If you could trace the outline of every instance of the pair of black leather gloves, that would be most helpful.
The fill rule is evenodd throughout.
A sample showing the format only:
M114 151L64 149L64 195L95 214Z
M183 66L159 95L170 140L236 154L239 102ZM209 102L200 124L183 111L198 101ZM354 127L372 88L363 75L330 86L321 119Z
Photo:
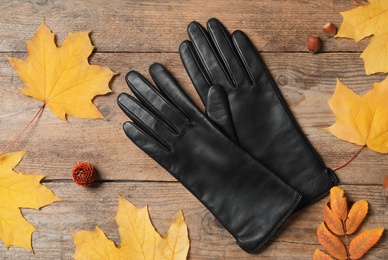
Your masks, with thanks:
M133 142L169 172L206 206L218 220L235 238L240 247L249 253L253 253L260 249L276 231L291 213L323 197L337 181L334 172L326 167L299 127L278 90L275 83L253 44L243 32L238 30L229 35L223 25L216 19L209 19L206 29L196 22L192 22L188 27L189 40L182 43L179 50L183 64L206 108L205 116L183 91L170 73L160 64L156 63L150 66L149 71L157 87L157 89L136 71L130 71L126 76L127 84L136 98L126 93L121 93L118 98L118 105L133 122L124 122L123 128L126 134Z

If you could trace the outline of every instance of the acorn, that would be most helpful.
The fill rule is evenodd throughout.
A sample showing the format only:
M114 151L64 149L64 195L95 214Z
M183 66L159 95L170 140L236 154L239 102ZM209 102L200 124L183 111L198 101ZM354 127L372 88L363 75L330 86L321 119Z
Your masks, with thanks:
M321 48L321 40L319 36L314 35L310 35L307 40L306 45L307 48L310 53L314 53L318 52Z
M330 22L326 23L322 28L322 29L327 36L334 36L337 32L336 27Z

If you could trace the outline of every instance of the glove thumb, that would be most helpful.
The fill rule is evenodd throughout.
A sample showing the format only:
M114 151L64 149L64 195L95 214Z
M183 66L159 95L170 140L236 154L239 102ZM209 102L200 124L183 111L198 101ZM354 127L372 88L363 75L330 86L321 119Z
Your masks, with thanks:
M208 90L206 109L206 113L210 120L217 125L224 134L236 143L238 143L237 137L234 129L233 122L229 106L229 102L226 94L224 90L221 86L215 85Z

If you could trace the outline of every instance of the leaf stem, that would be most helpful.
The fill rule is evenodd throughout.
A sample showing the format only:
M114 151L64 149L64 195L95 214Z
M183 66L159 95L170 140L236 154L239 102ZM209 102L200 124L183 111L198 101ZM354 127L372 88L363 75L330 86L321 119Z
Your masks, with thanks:
M347 220L343 220L342 223L344 232L345 240L345 246L347 258L347 260L350 260L349 247L348 236L346 227L346 223L345 221Z
M338 166L333 168L332 170L335 171L344 167L352 161L366 146L367 145L364 145L360 147L346 162Z
M361 6L361 5L357 0L353 0L354 4L357 6Z
M45 107L46 103L44 102L39 108L39 109L32 119L29 122L19 134L11 143L0 152L0 154L4 154L7 150L13 146L21 136L33 122L42 112Z

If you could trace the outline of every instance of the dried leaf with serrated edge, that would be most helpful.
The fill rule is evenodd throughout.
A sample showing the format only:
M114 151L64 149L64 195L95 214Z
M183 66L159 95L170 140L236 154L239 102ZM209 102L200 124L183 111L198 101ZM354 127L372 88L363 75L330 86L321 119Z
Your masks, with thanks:
M330 206L332 211L337 217L343 221L345 221L346 220L348 211L347 210L347 201L345 196L344 198L344 191L340 188L336 186L330 189Z
M13 169L22 159L25 153L24 150L20 152L13 152L0 155L0 238L7 248L12 245L28 249L32 249L31 242L31 233L37 230L21 215L20 208L30 208L37 209L50 204L55 201L61 201L58 197L54 195L52 191L40 183L41 180L44 176L32 174L26 174L15 172Z
M344 235L344 230L342 222L332 211L329 207L327 203L325 206L324 213L324 220L327 226L331 231L337 235Z
M381 236L384 230L384 228L375 228L377 229L368 230L361 233L354 238L351 242L349 248L350 259L360 259L371 247L377 243Z
M360 57L364 59L366 74L371 74L379 72L388 72L388 52L386 51L388 46L388 29L387 25L388 21L388 0L368 0L367 5L361 5L351 10L341 13L344 19L337 33L336 37L344 37L351 38L357 41L369 36L374 35L371 41Z
M187 227L183 217L182 211L180 211L177 218L170 228L165 238L162 238L155 230L150 220L147 207L139 209L120 196L119 205L116 218L118 224L121 241L121 245L117 247L105 235L98 227L93 231L81 231L72 233L76 247L76 251L73 256L76 259L156 259L186 259L189 248L189 243Z
M366 145L372 150L382 153L388 153L388 77L385 80L379 83L375 83L373 88L364 95L360 96L356 94L344 85L338 79L336 89L333 96L328 102L329 105L336 117L336 122L331 126L327 130L340 139L359 145Z
M328 230L323 222L322 222L320 226L318 227L317 232L317 236L320 243L328 252L339 260L346 259L347 254L346 253L346 249L344 245L341 240L334 235Z
M349 212L348 217L346 220L345 224L346 228L346 232L347 234L351 234L355 232L361 223L364 219L368 211L368 202L365 200L360 200L353 204Z
M374 36L360 57L364 60L364 65L367 76L378 72L388 73L388 33L385 34L379 35Z
M351 10L343 12L340 12L344 19L335 37L345 37L354 39L355 41L359 41L364 38L374 34L381 34L388 33L388 27L386 26L388 19L388 4L386 0L368 0L368 3L365 5L359 6Z
M26 60L21 60L9 57L8 59L19 76L25 84L25 88L21 90L21 93L35 98L45 103L52 111L56 115L61 119L66 120L66 114L83 118L104 118L96 106L92 103L92 99L97 95L102 95L111 92L108 84L114 74L110 69L88 64L88 58L94 48L89 39L88 32L80 32L73 34L69 34L61 46L57 47L54 40L54 35L43 21L41 26L37 29L36 33L32 40L27 41L28 51L28 56Z
M332 258L331 257L320 250L318 249L316 249L313 256L313 260L335 260Z

